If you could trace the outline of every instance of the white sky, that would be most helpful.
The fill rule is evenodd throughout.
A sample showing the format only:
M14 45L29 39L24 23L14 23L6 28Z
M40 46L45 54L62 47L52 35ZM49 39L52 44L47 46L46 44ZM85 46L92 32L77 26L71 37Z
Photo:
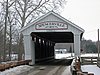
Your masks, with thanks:
M97 29L100 29L100 0L68 0L68 2L67 2L65 7L61 14L62 16L74 23L79 26L85 30L85 32L83 36L85 39L89 40L90 39L94 41L97 41Z

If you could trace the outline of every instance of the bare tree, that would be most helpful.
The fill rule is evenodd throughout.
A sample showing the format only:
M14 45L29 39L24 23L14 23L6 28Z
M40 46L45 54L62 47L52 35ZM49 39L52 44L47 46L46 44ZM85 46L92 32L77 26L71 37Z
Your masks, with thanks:
M9 34L8 32L9 38L9 60L11 60L11 53L12 47L11 49L12 45L12 33L13 35L12 31L12 27L13 23L12 25L13 21L14 18L11 18L10 13L8 17L9 27Z
M58 10L61 6L62 8L65 2L65 0L15 0L15 6L17 7L15 7L17 14L19 17L18 19L17 17L17 20L19 23L21 27L21 28L26 25L27 25L34 20L34 19L42 14L46 14L45 13L52 10L57 11L57 8Z
M3 39L4 43L3 47L4 45L3 54L3 61L6 61L6 52L8 48L6 47L7 45L7 36L10 35L9 48L9 59L10 57L11 47L12 41L11 43L12 38L11 35L12 35L11 31L12 33L11 29L12 25L11 25L13 21L14 17L13 20L11 16L9 19L9 15L11 14L12 15L14 13L10 13L10 12L9 9L11 10L14 3L14 1L10 0L4 0L0 2L1 6L0 4L2 10L1 11L3 15L3 17L5 17L3 22L4 24L4 41ZM7 29L9 25L10 27L10 34ZM9 23L8 24L8 22L9 22Z
M17 26L16 25L16 21L15 17L16 15L14 11L12 11L9 7L8 20L8 24L7 28L8 28L7 32L9 37L9 53L8 51L9 55L9 60L11 60L12 48L12 42L13 44L12 40L14 39L13 36L16 32L16 28ZM13 1L10 5L10 8L11 6L13 3Z
M2 56L3 48L3 27L0 23L0 62L3 60L1 59L3 55Z
M4 34L3 36L4 32L3 34L4 26L3 27L4 23L4 13L2 11L0 14L0 63L3 59L2 60L3 54L3 49L4 41L3 43Z
M58 10L61 6L62 8L65 2L65 0L16 0L15 2L15 6L16 12L18 16L18 18L16 19L18 22L21 28L25 26L26 25L27 25L33 21L34 19L42 14L46 14L45 13L52 10L57 11L57 8ZM20 35L20 38L19 47L20 45L19 50L19 54L20 52L19 56L19 60L20 60L22 56L21 57L22 53L21 51L23 50L20 50L24 47L21 47L21 46L23 42L21 41L23 41L23 37L21 33Z
M4 48L3 57L3 61L5 61L6 55L5 57L6 53L5 55L6 45L6 33L7 27L7 23L8 11L8 0L7 0L6 5L6 9L5 18L5 22L4 35Z

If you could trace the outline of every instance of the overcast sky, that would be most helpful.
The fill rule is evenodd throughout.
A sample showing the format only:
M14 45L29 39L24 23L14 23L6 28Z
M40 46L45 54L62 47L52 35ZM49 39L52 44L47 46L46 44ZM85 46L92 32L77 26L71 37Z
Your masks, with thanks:
M67 4L66 5L61 14L62 16L71 21L85 30L85 32L83 36L85 39L89 40L90 39L94 41L97 41L97 29L100 29L100 0L68 0Z

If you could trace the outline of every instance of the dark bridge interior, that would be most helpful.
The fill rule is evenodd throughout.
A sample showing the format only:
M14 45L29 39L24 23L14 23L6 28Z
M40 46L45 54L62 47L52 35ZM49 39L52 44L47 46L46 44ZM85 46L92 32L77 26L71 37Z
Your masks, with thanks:
M73 43L74 41L74 36L72 32L35 32L31 34L34 35L35 35L40 37L51 41L57 43Z
M31 33L32 39L35 43L35 63L38 63L53 59L54 59L54 47L56 43L73 43L74 41L74 36L72 32L33 32Z

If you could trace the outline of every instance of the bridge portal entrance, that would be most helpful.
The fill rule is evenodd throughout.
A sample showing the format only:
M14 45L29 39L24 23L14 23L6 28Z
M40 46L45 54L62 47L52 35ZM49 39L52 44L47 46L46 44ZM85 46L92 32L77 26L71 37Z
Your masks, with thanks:
M39 61L49 60L53 58L54 58L55 54L54 55L55 52L54 47L56 43L73 43L74 41L73 37L73 33L69 32L33 32L31 33L32 41L34 41L35 45L35 62L41 62Z
M24 37L24 44L25 54L25 58L26 60L31 59L33 64L37 63L38 62L54 58L54 47L56 43L72 43L74 44L74 48L73 49L75 53L75 56L80 56L80 41L82 37L82 35L84 31L83 29L69 21L64 18L58 14L52 11L50 12L49 12L41 17L37 19L31 24L21 29L21 31Z

